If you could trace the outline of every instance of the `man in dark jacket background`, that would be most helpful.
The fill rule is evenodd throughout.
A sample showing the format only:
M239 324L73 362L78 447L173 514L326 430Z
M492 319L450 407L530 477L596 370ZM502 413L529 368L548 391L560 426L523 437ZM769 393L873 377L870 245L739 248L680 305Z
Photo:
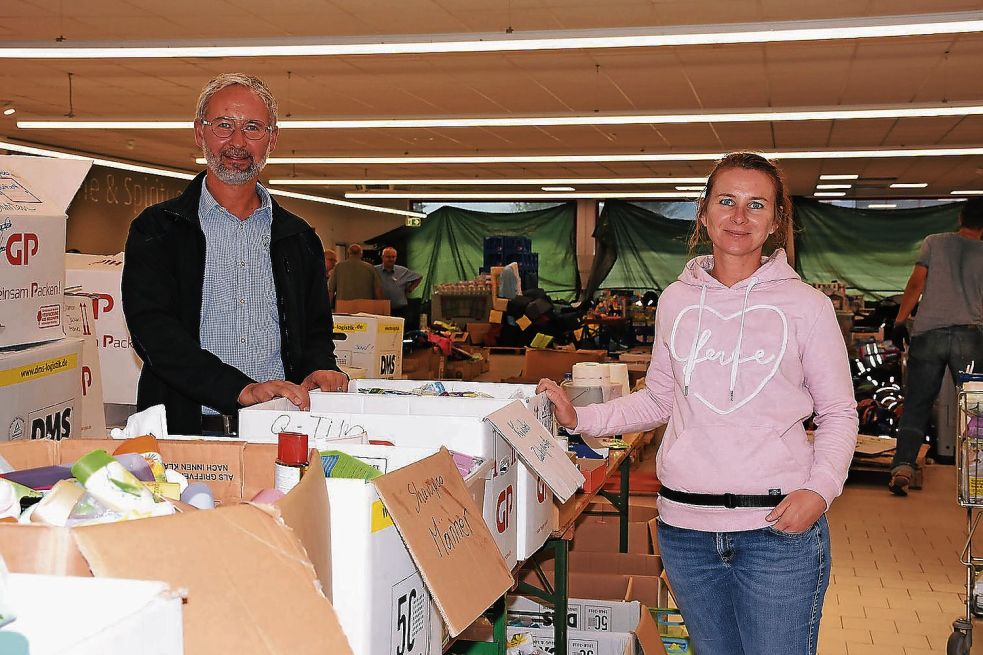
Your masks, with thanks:
M257 180L277 140L276 101L262 80L243 74L223 74L207 84L199 97L194 138L206 157L207 171L198 175L180 197L147 208L130 224L122 283L123 308L134 345L144 364L138 388L138 409L162 403L166 407L169 432L176 434L234 433L237 409L282 396L305 410L310 405L309 390L336 391L347 389L347 377L339 371L335 360L322 245L310 225L279 206Z

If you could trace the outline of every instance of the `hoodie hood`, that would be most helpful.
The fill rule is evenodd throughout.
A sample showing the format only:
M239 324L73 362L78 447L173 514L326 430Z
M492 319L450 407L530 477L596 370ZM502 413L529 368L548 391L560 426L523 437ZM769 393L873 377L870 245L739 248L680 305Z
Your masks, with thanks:
M769 256L761 258L761 265L752 276L737 283L730 289L742 289L750 285L758 285L767 282L790 280L800 280L799 275L788 263L785 249L778 249ZM689 260L677 279L685 284L699 286L705 285L710 288L728 288L709 274L714 262L714 255L703 255Z

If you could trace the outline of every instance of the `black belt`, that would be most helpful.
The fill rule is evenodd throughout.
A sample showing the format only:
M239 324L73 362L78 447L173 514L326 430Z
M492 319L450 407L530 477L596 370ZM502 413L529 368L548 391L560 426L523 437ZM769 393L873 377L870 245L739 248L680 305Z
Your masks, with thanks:
M236 436L238 432L238 417L234 415L206 415L202 414L202 431Z
M752 495L733 494L729 493L721 494L711 494L693 493L677 491L663 486L658 493L663 497L672 501L686 504L704 506L720 506L731 509L740 507L763 508L776 507L786 496L782 494Z

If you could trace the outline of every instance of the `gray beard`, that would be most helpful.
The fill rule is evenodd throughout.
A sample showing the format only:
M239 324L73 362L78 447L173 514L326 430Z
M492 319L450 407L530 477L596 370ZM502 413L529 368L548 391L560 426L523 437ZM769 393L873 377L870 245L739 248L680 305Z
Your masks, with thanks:
M258 161L254 159L252 163L244 170L229 168L223 164L219 153L215 153L203 144L202 149L209 170L222 182L231 186L238 186L253 183L265 166L267 158L267 152Z

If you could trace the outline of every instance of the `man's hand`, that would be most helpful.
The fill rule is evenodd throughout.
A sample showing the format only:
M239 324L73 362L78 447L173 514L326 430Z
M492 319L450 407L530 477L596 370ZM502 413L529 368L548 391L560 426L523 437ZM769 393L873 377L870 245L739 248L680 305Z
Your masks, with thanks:
M909 333L905 321L896 321L892 328L889 336L891 340L898 349L905 349L910 340Z
M576 428L578 421L576 411L574 407L563 390L553 380L542 378L537 387L537 393L545 393L554 406L554 416L558 424L565 428L571 429Z
M284 380L273 380L264 382L248 384L238 395L238 403L242 408L281 397L287 399L302 410L308 410L310 406L310 399L308 390L300 386Z
M785 499L769 513L765 520L774 523L773 528L782 532L791 533L799 533L803 532L813 525L826 510L825 500L816 492L805 489L799 489L787 495Z
M325 392L335 392L348 391L349 377L342 372L330 370L316 370L307 376L301 384L302 388L307 391L318 389Z

